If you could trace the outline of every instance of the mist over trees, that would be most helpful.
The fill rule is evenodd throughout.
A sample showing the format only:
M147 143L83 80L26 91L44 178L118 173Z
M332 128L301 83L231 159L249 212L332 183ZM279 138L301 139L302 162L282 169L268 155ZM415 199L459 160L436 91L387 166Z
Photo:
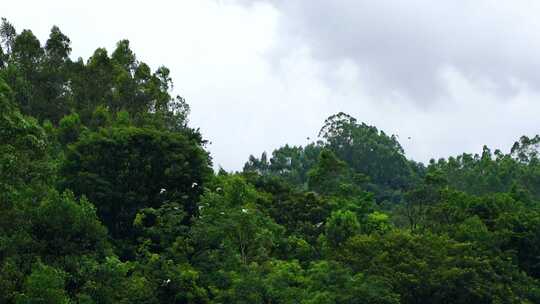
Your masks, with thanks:
M0 30L0 303L339 303L410 304L433 303L540 303L540 136L520 137L508 153L484 147L480 154L465 154L424 164L408 159L397 138L341 112L322 122L318 140L305 146L285 146L259 156L249 156L241 172L214 171L203 133L189 125L189 105L182 97L171 95L173 83L167 67L152 68L137 58L127 39L120 41L112 52L99 47L89 59L71 59L71 40L54 25L46 42L40 42L31 30L18 30L4 18Z

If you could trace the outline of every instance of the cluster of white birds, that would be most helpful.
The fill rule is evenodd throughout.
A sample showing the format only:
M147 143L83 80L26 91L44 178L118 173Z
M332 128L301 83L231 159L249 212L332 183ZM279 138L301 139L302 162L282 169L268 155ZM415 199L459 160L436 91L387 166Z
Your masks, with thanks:
M241 208L241 212L246 214L249 213L249 210L245 208ZM162 194L163 194L167 191L165 188L161 188L159 193ZM222 188L220 187L218 187L214 190L217 192L222 192ZM201 210L206 206L202 205L199 205L198 208L199 211L203 211ZM198 186L198 183L194 182L191 187L194 188ZM180 208L176 206L172 209L177 210L181 209ZM220 212L221 215L225 215L225 212ZM169 279L168 281L170 281Z
M159 194L164 194L167 190L165 188L161 188ZM191 186L191 188L194 188L198 186L198 183L197 182L193 182Z

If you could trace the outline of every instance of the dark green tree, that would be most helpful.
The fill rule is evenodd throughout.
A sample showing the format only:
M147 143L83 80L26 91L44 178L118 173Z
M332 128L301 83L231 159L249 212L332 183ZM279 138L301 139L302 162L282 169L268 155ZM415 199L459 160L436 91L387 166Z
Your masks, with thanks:
M86 132L79 140L69 147L66 156L66 162L62 169L63 187L71 189L78 195L86 195L97 207L98 213L112 235L117 238L124 238L130 236L133 221L138 210L149 207L158 208L166 202L175 202L181 204L186 212L190 215L196 214L196 202L211 171L209 158L199 142L183 134L151 129L144 129L126 126L103 129L97 132Z

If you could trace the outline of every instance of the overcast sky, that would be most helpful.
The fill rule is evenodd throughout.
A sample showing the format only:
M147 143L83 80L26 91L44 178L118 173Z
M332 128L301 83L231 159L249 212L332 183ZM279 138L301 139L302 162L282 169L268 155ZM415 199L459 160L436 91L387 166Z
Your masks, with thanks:
M19 31L28 27L44 42L52 25L56 25L72 39L73 57L88 58L98 46L112 50L118 40L128 38L138 58L154 67L165 65L171 69L176 93L186 98L192 108L191 126L201 128L203 135L213 143L209 147L215 164L229 170L239 170L250 154L259 155L285 144L305 145L307 136L314 139L326 116L343 111L386 132L398 135L408 157L420 161L468 152L480 152L483 144L507 152L518 136L540 134L540 30L540 1L453 0L449 1L413 0L404 1L320 0L289 1L285 0L69 1L19 1L3 4L0 13L11 21Z

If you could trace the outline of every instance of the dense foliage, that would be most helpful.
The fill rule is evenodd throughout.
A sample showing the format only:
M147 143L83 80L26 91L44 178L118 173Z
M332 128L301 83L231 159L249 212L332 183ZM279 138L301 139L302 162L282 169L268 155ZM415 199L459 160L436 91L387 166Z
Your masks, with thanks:
M189 108L184 99L170 95L172 84L167 67L154 70L136 58L127 40L121 40L111 54L99 48L87 61L70 59L70 39L54 26L44 45L28 30L19 32L3 18L0 33L0 303L376 303L540 303L540 137L521 137L508 154L485 147L480 155L466 154L430 162L427 166L407 159L397 138L341 112L324 121L317 141L302 147L286 145L259 158L250 156L242 172L212 171L212 163L201 133L188 125Z

